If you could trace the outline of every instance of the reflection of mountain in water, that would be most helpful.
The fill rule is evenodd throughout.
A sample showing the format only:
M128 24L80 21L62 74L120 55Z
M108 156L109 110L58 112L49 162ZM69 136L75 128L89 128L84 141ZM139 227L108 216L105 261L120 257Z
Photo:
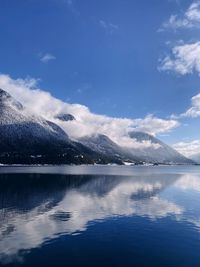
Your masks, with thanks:
M19 175L14 174L0 175L0 181L1 185L0 192L0 260L4 259L8 256L17 255L20 250L28 250L37 247L42 244L47 240L62 234L70 234L86 230L89 222L105 219L114 216L128 216L132 215L143 216L154 219L166 216L167 215L180 214L183 210L177 205L159 197L160 192L179 179L179 175L165 174L162 180L158 174L139 177L99 176L76 176L27 174Z
M1 185L0 190L0 208L3 209L7 208L12 207L12 209L21 210L25 212L37 207L43 203L48 203L48 207L52 208L60 202L63 198L65 196L66 190L74 187L78 187L85 183L93 177L81 176L74 176L38 174L0 174L0 181Z

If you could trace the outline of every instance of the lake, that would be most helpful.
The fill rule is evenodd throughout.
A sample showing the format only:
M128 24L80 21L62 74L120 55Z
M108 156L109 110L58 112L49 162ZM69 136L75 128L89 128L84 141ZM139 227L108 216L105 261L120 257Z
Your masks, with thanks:
M159 266L182 267L200 267L200 168L196 166L154 166L149 167L141 166L61 166L23 167L17 166L15 167L0 167L0 266L28 266L32 267L41 266L85 266L89 267L118 266L155 267Z

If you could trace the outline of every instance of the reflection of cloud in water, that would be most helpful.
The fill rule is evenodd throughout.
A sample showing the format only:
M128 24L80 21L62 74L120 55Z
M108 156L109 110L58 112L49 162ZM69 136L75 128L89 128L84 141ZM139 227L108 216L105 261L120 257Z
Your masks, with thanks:
M20 250L27 250L40 246L46 241L62 234L71 234L86 230L89 222L100 220L115 216L127 216L134 215L147 217L152 220L169 215L180 215L183 209L170 201L160 198L158 193L166 188L179 177L170 175L161 179L156 175L144 178L118 177L92 177L92 179L85 179L85 183L83 182L76 184L67 183L66 191L65 195L61 189L61 200L57 191L49 192L46 201L42 200L38 205L23 211L16 208L14 209L5 208L0 211L1 215L0 236L0 243L1 259L5 259L8 256L17 255ZM57 201L53 201L54 193L56 197Z
M180 219L187 221L187 223L193 225L193 228L200 232L200 216L199 218L200 211L198 203L200 201L199 197L200 189L200 175L194 174L184 174L186 175L182 175L181 178L174 183L174 186L181 190L185 191L192 190L192 194L190 194L190 198L191 196L194 200L196 204L197 205L194 205L190 206L189 214L183 214L183 215ZM192 213L190 212L193 211Z
M191 189L197 191L199 191L200 193L200 177L199 175L195 175L187 174L185 175L183 175L175 184L175 186L183 190L186 190Z

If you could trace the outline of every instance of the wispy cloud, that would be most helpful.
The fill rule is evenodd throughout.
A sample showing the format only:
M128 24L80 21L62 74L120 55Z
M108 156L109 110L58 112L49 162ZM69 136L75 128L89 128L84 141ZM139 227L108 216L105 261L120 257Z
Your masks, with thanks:
M181 75L190 74L194 72L197 72L200 76L200 42L196 42L194 43L186 44L184 43L180 45L175 46L172 50L170 55L166 56L164 59L160 60L160 63L159 70L164 71L172 71L176 73Z
M91 112L88 107L78 104L69 104L53 97L50 93L46 92L38 87L37 80L33 79L12 79L10 76L1 74L0 77L0 88L4 88L6 90L33 112L45 118L56 122L68 133L71 138L76 139L85 135L97 134L98 133L107 135L114 141L119 144L124 146L135 147L141 145L142 147L151 145L152 144L139 143L129 137L129 132L135 130L141 130L155 135L161 133L166 133L179 126L178 120L168 119L164 119L158 118L152 115L148 115L144 118L135 119L123 118L115 118L96 114ZM56 115L60 113L68 113L73 115L76 119L76 120L69 122L60 122L55 119Z
M190 28L194 25L189 21L187 20L189 19L183 18L180 19L177 15L171 15L168 21L163 23L162 27L159 30L160 32L165 30L163 29L171 29L175 30L179 28Z
M99 23L102 28L107 32L111 34L118 30L119 28L120 27L116 24L112 24L114 23L107 22L104 20L100 20Z
M48 62L56 59L57 58L53 55L49 53L41 54L43 53L39 54L39 58L41 62L45 63L49 63Z
M200 117L200 93L198 93L198 94L192 97L191 100L191 104L186 111L180 114L173 114L169 117L173 120L178 120L186 118L195 118ZM184 126L188 126L188 124L183 124Z
M200 27L200 1L194 1L183 14L179 15L171 15L168 21L164 22L162 26L159 30L160 31L162 31L166 29L171 29L176 30L182 28L189 28Z
M195 21L200 22L200 1L195 1L197 2L193 2L190 6L186 12L186 14L185 14L187 18L191 21Z
M196 118L200 117L200 93L199 93L195 95L191 98L191 104L183 113L179 114L173 114L169 117L173 120L178 120L180 121L186 118ZM184 126L188 126L187 122L186 124L181 124ZM200 153L200 150L199 151Z

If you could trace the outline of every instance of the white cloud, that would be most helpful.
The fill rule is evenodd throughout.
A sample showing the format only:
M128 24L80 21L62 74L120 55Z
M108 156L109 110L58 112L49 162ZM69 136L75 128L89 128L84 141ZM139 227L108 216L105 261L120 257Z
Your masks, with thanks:
M168 21L164 22L160 30L158 31L162 31L165 29L171 29L176 30L180 28L187 28L200 27L200 1L194 1L189 7L182 15L171 15Z
M175 120L165 120L158 118L157 118L150 114L151 115L147 115L145 118L141 119L135 119L133 122L133 126L135 126L135 128L141 131L147 132L152 134L152 135L169 132L172 129L179 126L179 123Z
M180 180L179 178L177 182L175 182L174 186L175 186L183 190L187 190L191 189L195 191L199 191L200 193L200 179L199 175L196 175L186 174L182 176Z
M170 56L166 56L160 63L159 70L166 71L173 71L181 75L190 74L194 72L197 72L200 76L200 42L194 42L196 43L187 44L183 44L175 46L172 50L172 54Z
M200 1L195 1L197 2L193 2L190 6L186 12L186 14L185 14L188 19L188 20L192 21L196 21L200 22Z
M182 154L186 156L186 157L190 157L199 153L200 153L200 140L194 140L190 142L179 142L173 145L173 148L180 152Z
M171 15L168 21L163 23L162 27L160 28L162 29L159 29L160 32L167 28L171 28L171 29L175 30L179 28L191 28L193 26L191 22L187 19L185 18L181 19L176 15Z
M180 125L177 121L172 119L161 119L152 115L148 115L142 119L115 118L102 115L98 115L91 112L87 106L67 103L55 98L49 93L39 88L35 79L13 79L8 75L0 74L0 88L1 88L7 91L23 104L32 112L42 116L47 119L55 122L67 132L71 138L76 139L83 136L99 133L107 135L115 142L123 146L136 147L140 146L143 147L148 147L152 145L150 142L145 142L139 143L132 139L128 135L129 131L136 130L144 131L154 135L171 131L171 130ZM77 120L66 122L62 122L55 119L55 116L60 113L68 113L73 115Z
M195 140L186 142L185 141L179 142L173 145L173 148L180 152L182 154L196 161L196 162L200 162L200 140ZM200 93L192 97L191 102L191 107L187 109L185 113L179 114L181 115L176 116L176 118L183 118L188 117L193 118L200 117Z
M200 93L198 93L198 94L192 97L191 100L191 104L189 108L183 113L176 115L178 114L173 114L169 117L172 119L175 120L186 118L195 118L200 117ZM186 126L188 126L188 124L183 124Z
M180 115L183 117L194 117L192 118L199 117L200 115L200 93L192 97L191 102L191 107L184 113Z
M57 58L55 56L49 53L45 53L47 54L40 54L39 57L41 62L46 63L47 63L52 60L55 60Z

